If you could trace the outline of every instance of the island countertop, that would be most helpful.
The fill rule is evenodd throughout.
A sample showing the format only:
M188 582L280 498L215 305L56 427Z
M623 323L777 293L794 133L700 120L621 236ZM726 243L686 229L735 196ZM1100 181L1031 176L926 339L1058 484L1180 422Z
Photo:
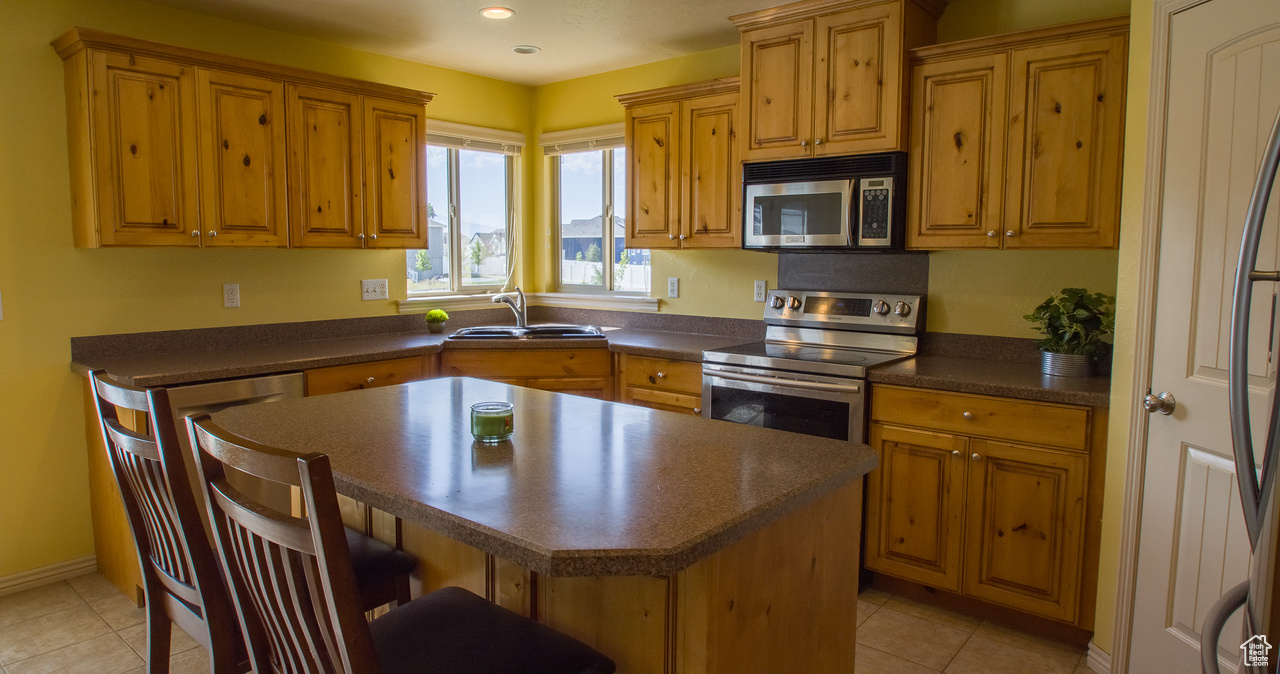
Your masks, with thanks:
M254 441L300 453L317 452L329 454L340 492L428 529L551 576L669 575L678 571L874 469L877 455L867 446L467 378L442 378L401 385L227 409L212 416L216 424ZM507 400L515 405L515 432L511 442L490 446L473 443L468 418L470 404L491 400Z

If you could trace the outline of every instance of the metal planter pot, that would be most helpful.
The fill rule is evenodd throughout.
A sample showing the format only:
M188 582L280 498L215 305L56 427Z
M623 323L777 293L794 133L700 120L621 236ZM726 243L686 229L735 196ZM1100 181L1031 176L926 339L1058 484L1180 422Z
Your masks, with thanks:
M432 333L442 333L445 328L445 322L436 322L434 323L427 323L428 330Z
M1065 354L1042 351L1042 371L1045 375L1068 377L1087 377L1093 375L1093 362L1088 356L1079 354Z

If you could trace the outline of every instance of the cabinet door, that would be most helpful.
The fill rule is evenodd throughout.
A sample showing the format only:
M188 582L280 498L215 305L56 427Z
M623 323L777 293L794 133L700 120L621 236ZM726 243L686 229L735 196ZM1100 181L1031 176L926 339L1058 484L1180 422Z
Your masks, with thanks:
M1007 198L1005 248L1055 248L1114 247L1117 243L1125 94L1126 40L1124 36L1071 41L1012 52Z
M681 183L683 187L681 228L682 248L736 248L741 246L741 196L741 165L736 137L736 121L738 94L722 94L691 99L681 104Z
M678 163L679 123L679 103L666 102L628 108L626 115L627 178L628 207L625 240L627 248L676 248L679 244L676 238L680 231L679 167Z
M966 439L959 436L902 429L873 423L869 427L869 444L879 453L879 467L868 475L867 496L866 566L871 569L951 591L960 590L965 489Z
M626 386L623 389L621 402L649 408L682 413L697 416L701 414L701 396L675 392L662 389L654 389Z
M971 439L966 522L967 535L963 594L1068 622L1076 621L1085 524L1087 455L1044 449Z
M198 72L201 152L200 166L202 190L204 246L287 246L287 209L285 157L286 126L283 82L273 80L200 68Z
M1002 212L1004 193L1005 129L1008 55L994 54L917 65L912 74L912 100L916 102L911 114L912 159L910 169L908 223L907 247L920 249L963 248L999 248L1004 238Z
M609 401L613 399L612 391L613 387L613 379L608 377L564 378L531 378L524 381L523 385L529 388L575 395Z
M291 178L290 201L290 240L293 247L362 247L363 223L363 158L361 142L362 107L360 95L290 84L286 89L289 113L289 170Z
M160 245L189 246L200 245L199 230L195 71L190 67L149 58L96 51L92 53L92 110L96 192L98 203L98 244L103 245Z
M425 108L421 105L364 97L364 133L366 176L365 186L366 214L365 222L366 248L427 248L427 225Z
M901 138L900 128L903 103L902 3L884 3L816 18L815 33L814 150L817 155L906 149L899 146Z
M749 161L810 156L813 137L813 106L814 88L813 41L814 21L807 19L802 21L744 32L742 38L742 88L747 138L743 159Z
M423 357L406 358L320 368L306 371L306 394L310 396L400 384L421 380L432 374L426 370L426 364Z

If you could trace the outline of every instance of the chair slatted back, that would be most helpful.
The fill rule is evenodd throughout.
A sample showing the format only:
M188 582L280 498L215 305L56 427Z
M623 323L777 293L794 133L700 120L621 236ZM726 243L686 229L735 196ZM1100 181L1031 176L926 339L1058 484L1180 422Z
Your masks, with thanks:
M255 661L269 661L274 671L290 674L309 672L373 672L379 670L371 635L363 613L341 519L328 457L320 454L299 455L255 443L228 433L203 415L187 421L215 531L217 548ZM301 488L306 514L299 518L255 501L226 481L226 466L265 479Z
M235 626L233 609L203 525L203 516L189 487L187 465L165 389L143 389L113 382L100 370L90 375L104 443L137 546L148 603L164 608L165 615L208 649L217 671L238 671L245 653ZM131 430L121 421L119 409L145 413L149 421L146 429Z

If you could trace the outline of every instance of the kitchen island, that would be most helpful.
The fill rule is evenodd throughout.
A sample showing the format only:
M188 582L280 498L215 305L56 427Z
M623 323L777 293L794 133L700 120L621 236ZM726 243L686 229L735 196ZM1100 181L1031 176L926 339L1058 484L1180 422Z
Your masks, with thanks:
M254 441L294 451L329 454L340 493L404 520L406 548L423 558L424 591L459 577L494 601L567 632L611 655L625 672L852 672L855 638L862 476L876 466L876 456L868 446L762 429L467 378L443 378L401 385L230 409L213 415L215 422ZM516 405L515 434L510 442L489 446L472 442L468 418L471 403L504 399Z

